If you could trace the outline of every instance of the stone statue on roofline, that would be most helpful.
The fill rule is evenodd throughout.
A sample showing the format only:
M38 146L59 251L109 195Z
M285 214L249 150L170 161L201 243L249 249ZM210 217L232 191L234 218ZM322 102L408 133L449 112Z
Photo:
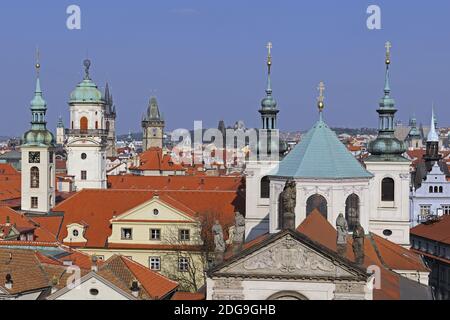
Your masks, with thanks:
M363 228L360 224L359 222L358 222L353 232L353 243L352 245L353 251L355 258L355 263L359 265L363 265L365 256L364 251L365 230Z
M346 255L347 246L348 228L348 224L343 214L341 213L340 213L336 221L337 239L337 251L339 255L344 256Z
M296 189L296 183L293 179L289 179L286 183L283 191L280 195L282 214L282 223L283 229L295 229L295 219L296 197L297 192Z
M223 229L218 220L216 220L215 223L212 228L213 238L214 236L215 252L215 263L218 264L222 262L224 253L226 250L226 245L224 239Z
M243 215L239 212L235 212L235 225L233 239L233 252L236 253L242 250L243 242L244 244L245 232L245 219Z

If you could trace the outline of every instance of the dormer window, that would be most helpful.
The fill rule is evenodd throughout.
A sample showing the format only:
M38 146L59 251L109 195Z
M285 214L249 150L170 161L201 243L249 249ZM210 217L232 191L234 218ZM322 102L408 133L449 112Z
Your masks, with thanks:
M159 210L158 209L154 209L153 212L154 215L157 216L159 215Z
M132 233L132 229L130 228L122 228L121 232L122 236L122 240L132 240L133 236Z
M75 230L72 231L72 235L75 237L78 237L79 235L79 231L75 229Z

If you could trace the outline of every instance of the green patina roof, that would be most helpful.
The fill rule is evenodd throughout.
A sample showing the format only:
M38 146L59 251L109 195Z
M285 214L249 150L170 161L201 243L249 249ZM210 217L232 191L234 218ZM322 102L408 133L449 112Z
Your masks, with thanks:
M103 102L102 98L102 94L95 83L90 79L85 79L80 83L78 84L76 88L71 94L70 98L70 102L88 102L101 103Z
M71 94L70 99L70 103L105 103L102 94L95 83L91 80L90 76L89 71L91 65L91 61L87 59L83 62L85 69L85 76L82 82L79 83L76 88Z
M362 166L339 140L335 133L320 119L310 131L306 134L302 140L286 157L280 164L274 176L313 179L371 178L373 175L366 170Z

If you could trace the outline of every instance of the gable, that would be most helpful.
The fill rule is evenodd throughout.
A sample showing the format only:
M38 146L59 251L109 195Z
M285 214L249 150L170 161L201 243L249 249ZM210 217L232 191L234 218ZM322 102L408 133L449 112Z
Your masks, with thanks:
M361 281L361 274L344 265L344 264L333 259L293 237L289 234L286 235L252 253L245 256L215 272L214 275L218 276L237 275L251 277L273 277L296 278L311 278L336 279Z
M72 288L66 287L60 290L49 297L48 300L136 300L132 296L103 278L97 274L91 273L81 279L77 285ZM92 294L94 290L98 291L96 295Z
M183 210L175 207L163 201L159 198L156 197L146 202L113 219L114 222L127 221L149 221L153 222L162 221L182 221L191 222L195 221L190 214L191 210L187 207Z

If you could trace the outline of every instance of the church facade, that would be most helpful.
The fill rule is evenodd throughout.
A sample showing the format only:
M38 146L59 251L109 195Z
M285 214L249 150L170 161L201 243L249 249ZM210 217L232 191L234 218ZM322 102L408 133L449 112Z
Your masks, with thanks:
M319 103L320 119L307 134L303 136L302 140L280 163L260 162L247 164L247 228L246 232L247 240L251 240L262 234L279 232L282 225L279 197L289 179L295 179L297 191L296 225L300 224L310 213L316 209L333 225L341 212L346 218L351 231L358 222L364 229L403 246L409 246L409 227L410 223L409 200L410 161L401 155L407 150L405 144L394 137L395 101L391 98L390 79L390 43L387 43L384 95L377 111L379 115L379 133L377 139L369 145L370 157L360 164L338 139L324 121L323 110L324 106L323 83L319 87Z

